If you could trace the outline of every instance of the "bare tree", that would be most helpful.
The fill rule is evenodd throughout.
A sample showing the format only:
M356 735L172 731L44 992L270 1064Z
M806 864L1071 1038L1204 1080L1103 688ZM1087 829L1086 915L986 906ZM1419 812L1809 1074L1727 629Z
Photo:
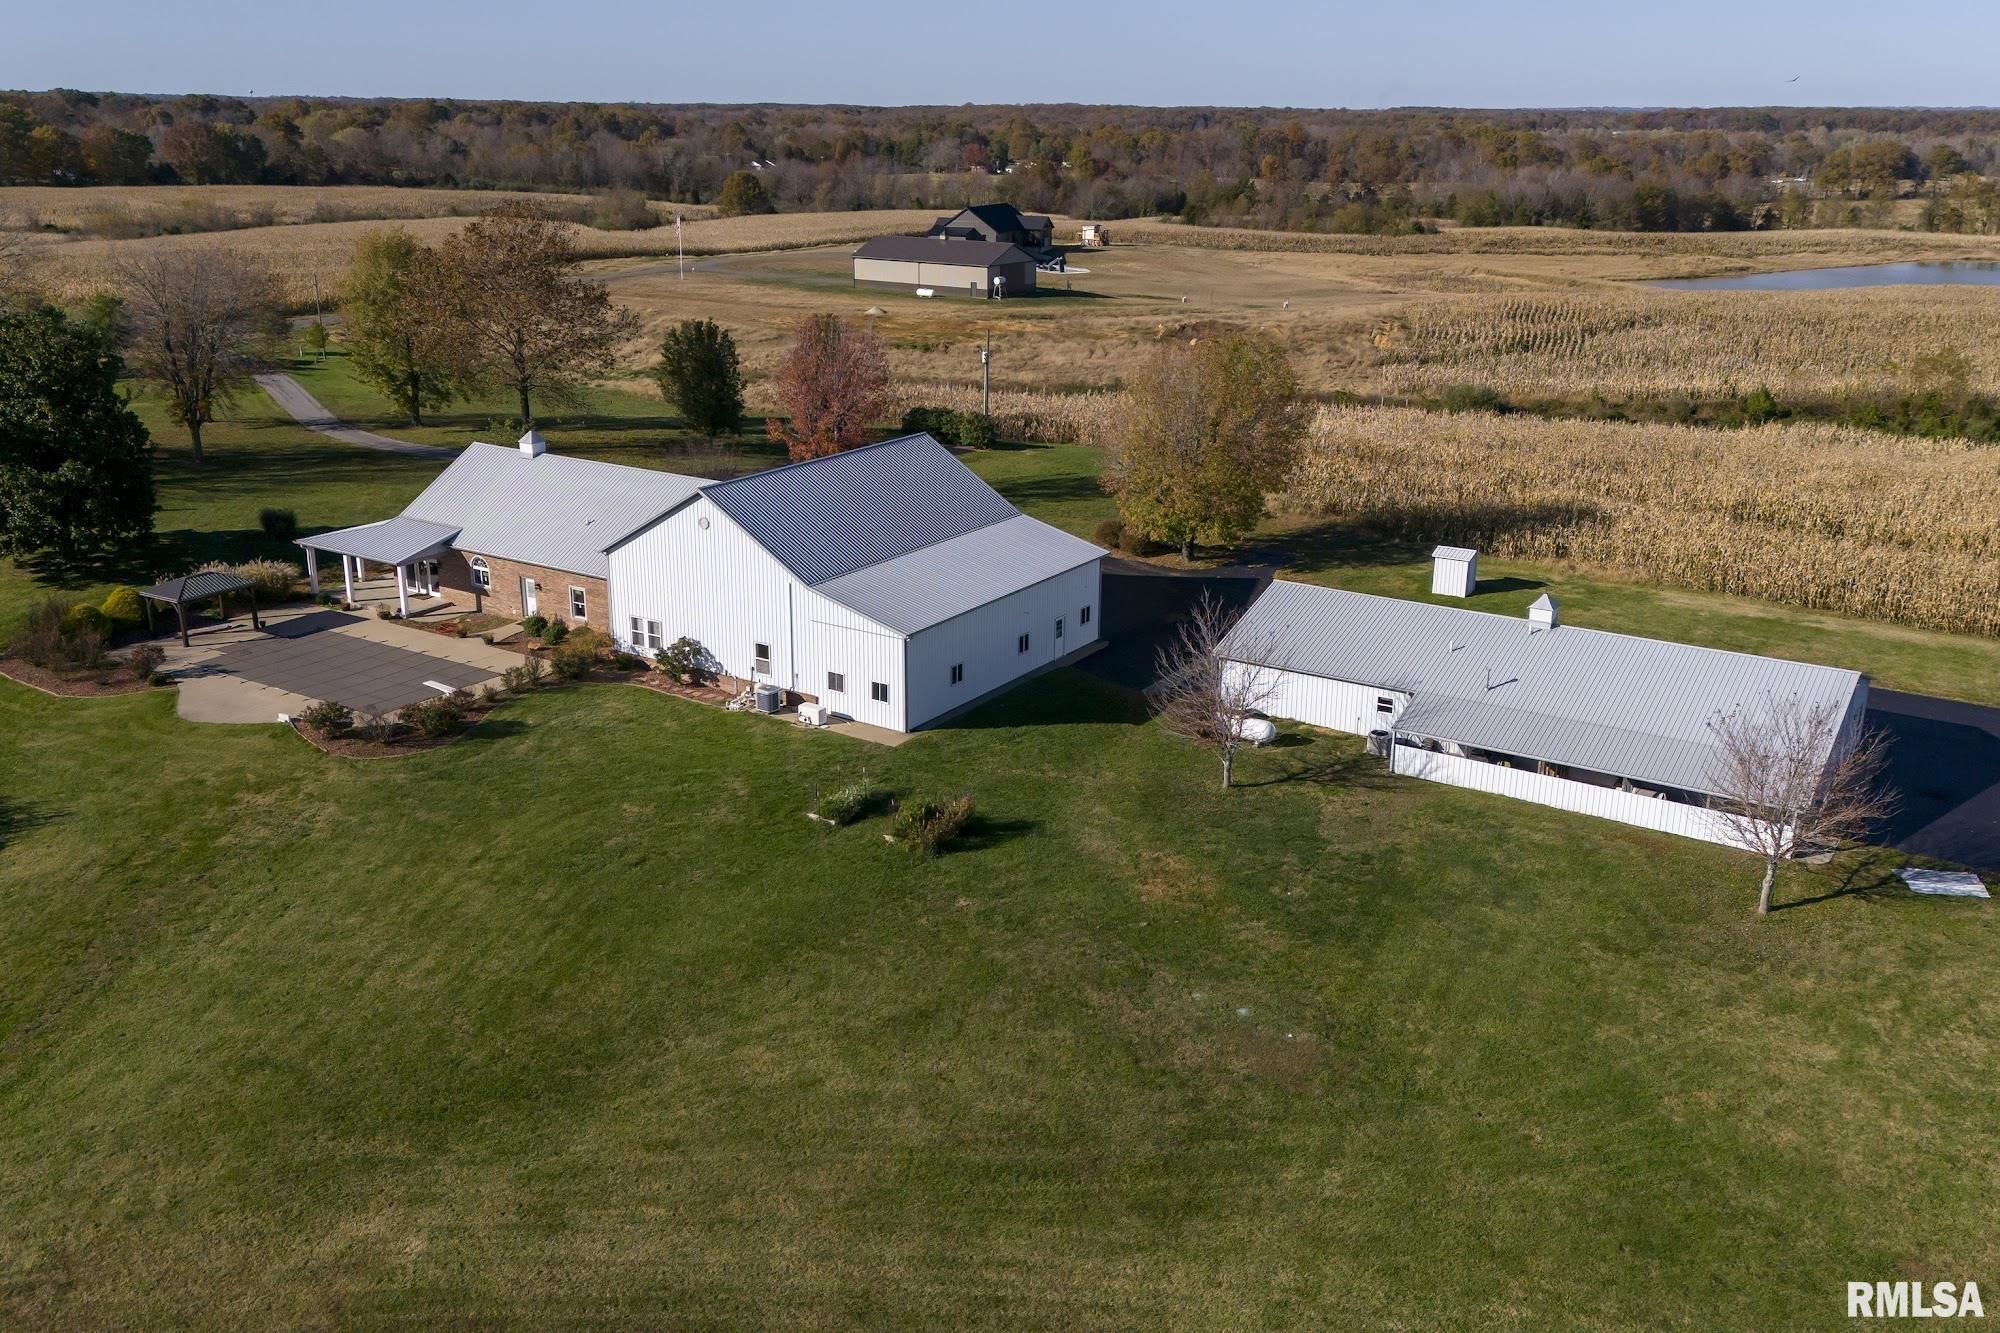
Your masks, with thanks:
M1245 725L1260 715L1278 691L1282 665L1281 646L1275 634L1239 634L1229 643L1230 655L1226 660L1221 650L1239 616L1206 592L1171 641L1158 651L1155 683L1147 693L1165 729L1215 752L1221 760L1223 788L1231 787L1236 754L1248 742Z
M126 263L120 271L133 330L130 360L137 373L156 382L166 394L171 416L188 430L195 462L203 461L202 428L244 388L256 364L255 344L277 308L277 287L268 269L219 247L153 249Z
M631 312L613 304L604 285L580 277L580 258L566 225L552 220L532 205L513 203L477 220L439 245L434 261L421 264L411 302L420 320L435 332L443 356L460 382L502 389L516 396L524 429L533 426L533 401L575 404L590 378L612 369L620 344L637 329Z
M1715 810L1731 843L1764 859L1764 869L1757 910L1760 916L1770 911L1775 879L1780 864L1808 848L1832 847L1861 838L1871 824L1889 812L1893 801L1880 782L1884 752L1880 734L1866 733L1842 753L1841 712L1830 703L1808 705L1794 696L1766 696L1754 707L1721 714L1710 722L1719 750L1711 780L1721 799Z

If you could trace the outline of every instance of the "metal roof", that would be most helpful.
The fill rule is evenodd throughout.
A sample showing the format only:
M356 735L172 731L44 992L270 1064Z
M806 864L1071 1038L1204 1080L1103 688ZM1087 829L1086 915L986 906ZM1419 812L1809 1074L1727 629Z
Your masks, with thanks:
M209 598L254 587L250 580L228 572L210 570L164 581L140 592L140 597L171 604L184 604L203 601Z
M1028 516L1018 515L817 584L813 590L897 633L912 634L1100 558L1102 549Z
M815 585L1016 516L1019 512L930 435L920 433L701 487L703 494L805 584Z
M1712 792L1718 758L1710 723L1721 713L1795 695L1807 707L1827 705L1843 715L1866 679L1852 671L1568 626L1551 628L1520 618L1275 580L1247 610L1222 644L1223 656L1411 695L1411 702L1396 722L1397 730L1672 787Z
M353 556L389 565L405 564L448 548L460 530L455 526L402 516L301 538L296 543L300 547Z
M991 267L1006 263L1033 263L1032 257L1012 243L943 236L914 237L904 236L882 236L865 241L854 253L854 258L906 262L920 262L977 267Z
M1477 553L1476 549L1443 545L1438 545L1431 553L1432 558L1465 561L1469 561L1476 558Z
M458 528L455 549L591 576L608 577L607 549L695 494L704 483L698 478L547 453L531 457L516 448L474 442L404 510L403 517Z

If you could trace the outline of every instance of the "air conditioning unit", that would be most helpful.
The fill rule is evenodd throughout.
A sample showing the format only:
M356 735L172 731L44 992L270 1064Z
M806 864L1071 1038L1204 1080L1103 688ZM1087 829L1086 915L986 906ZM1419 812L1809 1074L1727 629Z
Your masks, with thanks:
M773 685L760 684L755 687L753 698L753 705L756 711L768 714L777 713L782 705L783 692Z

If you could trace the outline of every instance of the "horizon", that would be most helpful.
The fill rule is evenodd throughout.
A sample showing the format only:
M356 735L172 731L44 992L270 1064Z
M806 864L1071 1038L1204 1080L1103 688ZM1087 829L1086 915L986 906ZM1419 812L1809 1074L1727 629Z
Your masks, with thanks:
M1274 5L1249 25L1171 0L1136 25L1127 14L1085 8L1050 19L1027 46L994 42L987 14L904 0L872 5L867 14L785 2L766 9L664 13L631 0L579 0L552 30L547 10L515 0L413 6L358 0L339 11L274 11L234 1L203 6L205 22L188 24L185 13L129 0L107 0L84 25L68 10L41 6L16 18L0 60L0 85L126 90L160 82L161 69L178 70L172 85L217 96L424 98L601 104L919 107L1070 105L1298 110L1530 110L1755 108L1975 109L1994 97L1985 53L2000 42L2000 12L1955 2L1891 11L1855 0L1751 6L1691 0L1669 12L1603 12L1581 0L1547 0L1526 12L1443 0L1419 18L1350 6Z

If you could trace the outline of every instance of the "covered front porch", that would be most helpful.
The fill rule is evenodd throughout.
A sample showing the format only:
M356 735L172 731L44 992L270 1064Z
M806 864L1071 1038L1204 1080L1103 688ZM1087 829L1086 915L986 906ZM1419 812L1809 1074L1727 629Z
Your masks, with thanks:
M322 588L318 557L322 552L340 558L340 586L347 604L366 605L372 592L387 601L387 583L372 586L368 574L371 565L393 569L393 593L398 615L408 619L412 614L412 598L435 605L444 595L439 583L440 560L460 530L452 526L399 517L298 539L297 543L305 553L308 579L315 598Z

